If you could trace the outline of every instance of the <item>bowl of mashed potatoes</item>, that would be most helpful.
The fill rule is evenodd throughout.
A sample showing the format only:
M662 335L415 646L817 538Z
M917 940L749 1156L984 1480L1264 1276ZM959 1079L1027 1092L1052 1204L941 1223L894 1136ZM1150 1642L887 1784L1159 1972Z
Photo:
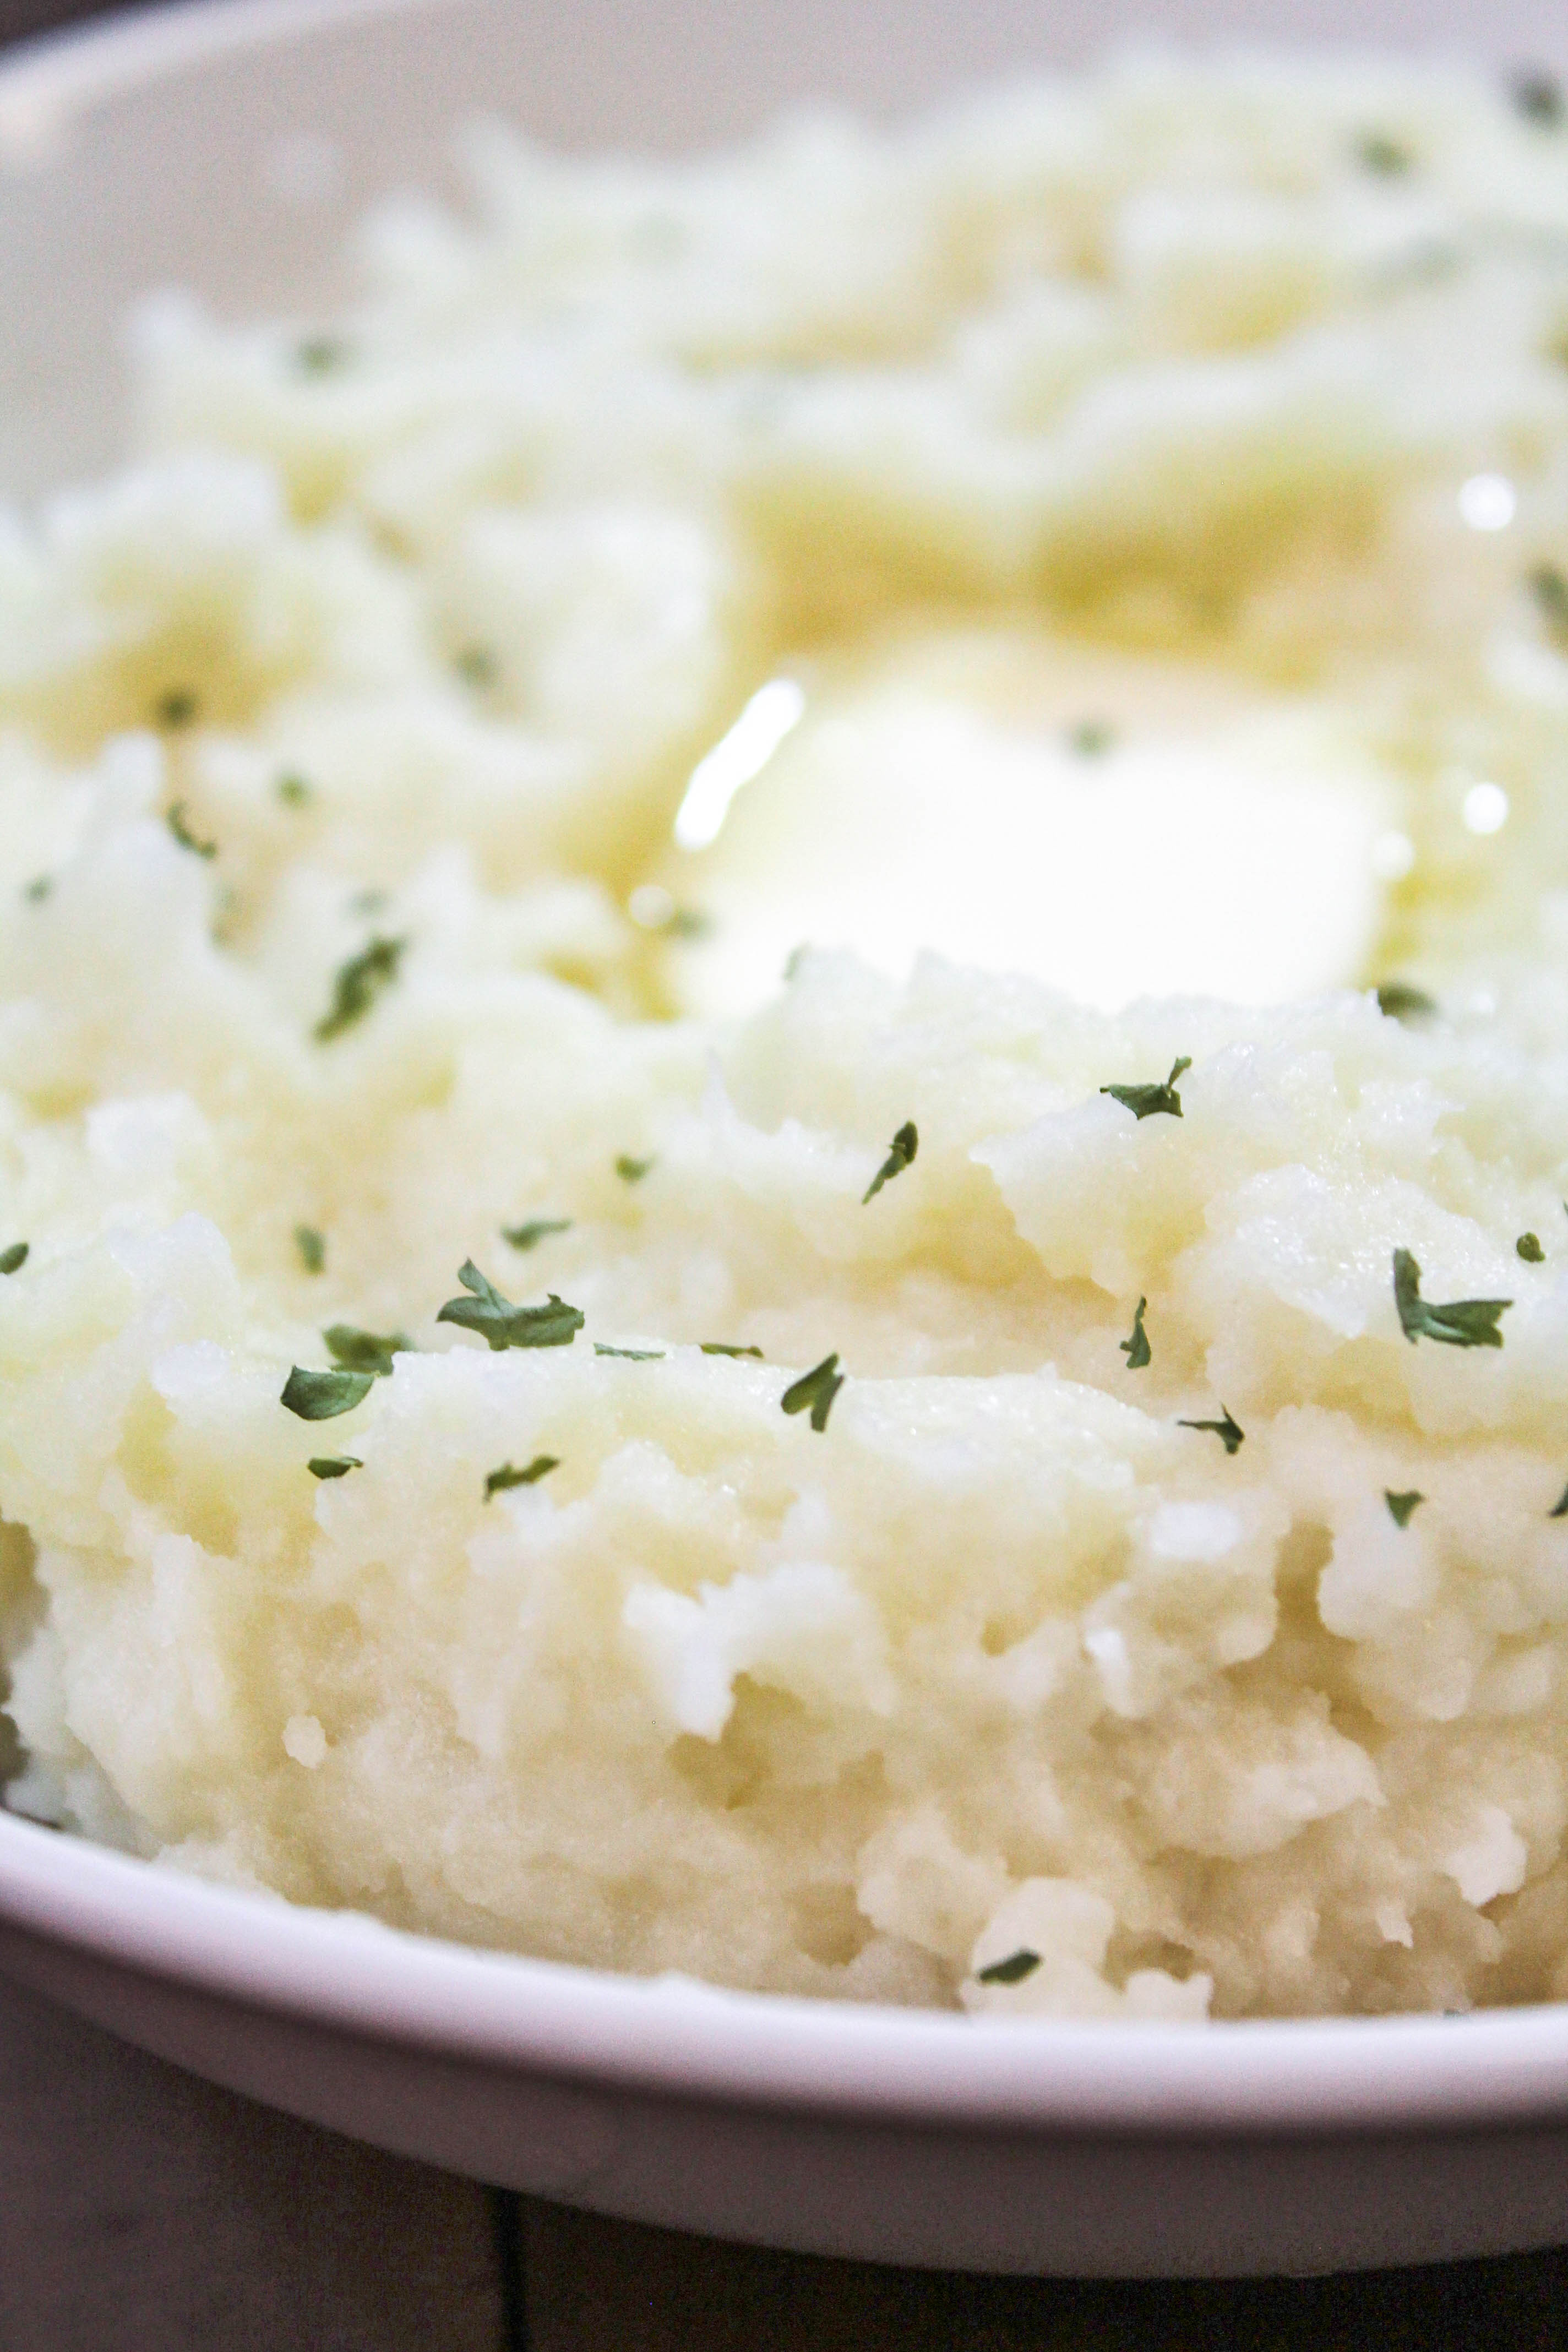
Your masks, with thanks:
M1328 49L1137 45L1054 58L1003 15L972 58L932 20L912 60L873 10L848 31L748 18L667 113L649 94L675 16L605 28L602 58L498 7L193 10L23 56L0 77L11 303L0 560L0 1958L156 2049L387 2143L615 2211L902 2259L1085 2269L1295 2267L1527 2243L1556 2227L1568 2128L1568 99L1541 28L1476 24L1471 56ZM73 275L84 219L153 185L157 197Z

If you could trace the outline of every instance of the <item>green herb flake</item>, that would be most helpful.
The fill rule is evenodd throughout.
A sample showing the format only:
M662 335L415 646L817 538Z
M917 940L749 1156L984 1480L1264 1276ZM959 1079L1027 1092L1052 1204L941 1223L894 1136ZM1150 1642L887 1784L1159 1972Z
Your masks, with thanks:
M194 690L186 688L174 688L165 691L154 704L154 719L160 728L172 730L183 730L194 723L199 712L199 700Z
M750 1358L765 1361L763 1349L754 1346L743 1346L729 1343L707 1342L700 1344L700 1351L705 1354L733 1359Z
M1568 574L1552 563L1542 563L1528 574L1528 585L1542 618L1553 635L1568 640Z
M327 1013L314 1025L313 1035L320 1044L332 1041L363 1018L395 978L408 942L403 939L374 938L363 950L344 963L334 975L332 1003Z
M459 651L453 658L453 667L467 685L477 689L493 686L498 675L498 663L494 652L481 646L472 646Z
M540 1454L524 1467L519 1469L508 1462L488 1475L485 1481L484 1499L487 1504L496 1493L534 1484L560 1465L558 1457Z
M402 1332L383 1336L344 1324L336 1324L324 1329L322 1337L335 1364L342 1370L368 1373L374 1377L389 1377L393 1371L395 1354L413 1349L413 1342Z
M1100 719L1087 719L1077 724L1069 730L1067 740L1069 749L1079 757L1089 760L1103 757L1111 750L1115 741L1115 732L1109 723Z
M663 1360L665 1350L642 1350L620 1348L595 1342L594 1348L595 1356L621 1359L637 1361Z
M348 345L342 338L328 334L318 334L302 339L295 347L293 357L296 369L303 375L320 377L335 372L344 364L348 357Z
M306 1273L314 1276L322 1274L325 1263L325 1238L318 1229L300 1223L294 1227L293 1237L300 1258Z
M516 1251L524 1252L531 1250L542 1240L552 1235L571 1230L572 1221L568 1219L540 1218L500 1230L502 1238Z
M833 1403L838 1391L844 1384L844 1376L837 1371L838 1357L835 1351L785 1390L781 1399L782 1409L787 1414L796 1414L809 1410L812 1429L819 1433L825 1431Z
M1407 1527L1415 1508L1427 1498L1418 1490L1397 1492L1384 1489L1384 1500L1390 1514L1397 1527L1403 1530Z
M19 1271L27 1261L31 1245L24 1240L11 1245L0 1252L0 1276L9 1276Z
M711 915L699 908L676 906L660 928L663 936L672 940L696 940L710 937L716 928Z
M1132 1111L1138 1121L1157 1114L1183 1118L1181 1098L1174 1083L1192 1065L1192 1056L1183 1056L1174 1061L1166 1082L1138 1085L1109 1085L1099 1089Z
M625 1182L633 1184L642 1181L656 1164L653 1157L639 1159L623 1153L616 1159L614 1165L616 1175Z
M1510 85L1510 96L1516 111L1527 121L1542 130L1556 129L1564 119L1564 96L1562 84L1553 75L1541 68L1531 68L1520 70L1513 76Z
M1219 1436L1228 1456L1235 1456L1245 1440L1245 1433L1222 1402L1220 1410L1223 1417L1218 1420L1178 1420L1177 1425Z
M886 1184L903 1172L916 1159L919 1145L918 1130L913 1121L906 1121L897 1131L891 1140L887 1155L862 1199L862 1205L867 1205Z
M31 879L23 888L22 895L25 901L31 904L40 904L47 898L53 887L52 877L45 875Z
M435 1319L467 1328L484 1338L491 1350L498 1352L512 1348L537 1348L570 1345L586 1319L582 1312L551 1293L544 1307L519 1307L508 1300L470 1260L459 1271L458 1279L472 1296L447 1300Z
M1147 1297L1140 1297L1135 1312L1131 1332L1128 1339L1119 1343L1119 1349L1128 1357L1128 1370L1146 1368L1152 1362L1152 1351L1144 1326L1144 1317L1147 1306Z
M1375 992L1378 1009L1384 1016L1402 1022L1435 1015L1438 1009L1436 1001L1425 992L1408 983L1395 981L1380 985Z
M186 803L181 801L174 803L166 813L166 821L169 830L179 845L205 860L213 860L219 852L216 841L202 841L190 831L186 819Z
M1552 1519L1568 1517L1568 1487L1565 1487L1563 1494L1556 1505L1547 1516Z
M342 1455L331 1457L310 1457L307 1465L310 1473L319 1480L333 1480L345 1475L351 1471L363 1466L363 1461L357 1457Z
M1532 1232L1526 1232L1518 1237L1515 1244L1516 1253L1520 1259L1527 1263L1537 1264L1544 1261L1545 1252L1537 1235Z
M975 1980L980 1984L1010 1986L1023 1981L1036 1971L1041 1964L1041 1955L1026 1948L1021 1948L1010 1955L977 1971Z
M297 809L309 805L314 797L313 788L304 776L296 772L288 772L279 776L276 785L277 797L287 806Z
M1411 170L1414 159L1409 150L1389 135L1379 131L1362 133L1355 141L1353 150L1356 159L1366 171L1382 177L1402 176Z
M349 1369L312 1370L294 1366L279 1399L285 1407L305 1422L328 1421L351 1412L363 1402L374 1385L374 1374Z
M1400 1247L1393 1255L1394 1295L1402 1329L1411 1345L1423 1337L1456 1347L1503 1347L1503 1337L1498 1327L1500 1316L1513 1305L1511 1299L1465 1299L1443 1305L1427 1304L1419 1297L1420 1269L1411 1252Z

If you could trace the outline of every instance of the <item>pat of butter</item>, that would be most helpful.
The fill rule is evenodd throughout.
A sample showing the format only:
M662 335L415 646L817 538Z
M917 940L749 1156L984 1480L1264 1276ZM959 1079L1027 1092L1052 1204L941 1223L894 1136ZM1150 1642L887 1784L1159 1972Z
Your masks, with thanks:
M848 946L900 977L922 947L961 962L1024 972L1108 1010L1146 994L1201 994L1266 1004L1356 982L1368 965L1385 910L1378 873L1398 810L1397 788L1349 722L1318 700L1274 694L1208 667L1089 648L1019 631L924 634L860 663L766 687L693 781L659 884L708 925L670 950L674 989L684 1011L739 1014L769 997L796 945Z

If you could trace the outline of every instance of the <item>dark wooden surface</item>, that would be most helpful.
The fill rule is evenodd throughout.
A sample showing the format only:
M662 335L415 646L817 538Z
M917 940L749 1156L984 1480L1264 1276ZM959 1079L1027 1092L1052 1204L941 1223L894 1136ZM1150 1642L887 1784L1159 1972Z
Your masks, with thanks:
M0 2352L1568 2352L1568 2254L1338 2280L1165 2284L990 2280L874 2269L723 2246L531 2204L361 2147L210 2088L0 1984ZM0 0L0 44L100 10L74 0Z

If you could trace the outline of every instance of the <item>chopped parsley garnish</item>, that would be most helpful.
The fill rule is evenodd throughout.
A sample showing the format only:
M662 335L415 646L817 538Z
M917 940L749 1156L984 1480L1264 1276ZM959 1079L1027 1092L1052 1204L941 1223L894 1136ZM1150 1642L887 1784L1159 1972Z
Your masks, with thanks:
M1195 1431L1215 1434L1222 1440L1227 1456L1235 1456L1244 1441L1245 1433L1222 1402L1221 1410L1222 1418L1218 1420L1178 1420L1177 1425L1190 1428Z
M474 1331L484 1339L493 1352L513 1348L535 1348L570 1345L586 1319L582 1312L551 1293L544 1307L520 1307L509 1301L470 1260L459 1271L458 1279L472 1296L447 1300L435 1319Z
M1376 1000L1380 1012L1386 1017L1400 1021L1420 1018L1436 1013L1438 1008L1435 1000L1425 992L1408 983L1395 981L1381 984L1376 991Z
M1536 1264L1544 1262L1545 1252L1537 1235L1532 1232L1526 1232L1518 1237L1515 1244L1516 1254L1523 1262Z
M535 1483L559 1465L559 1457L541 1454L534 1457L525 1467L518 1468L508 1462L488 1475L485 1481L484 1499L487 1504L495 1493Z
M1012 1954L977 1971L975 1980L982 1984L1011 1985L1023 1981L1041 1966L1041 1955L1026 1948L1021 1948Z
M621 1180L629 1184L637 1183L646 1177L656 1163L652 1157L638 1159L624 1153L615 1160L615 1171Z
M216 841L201 841L190 830L185 818L186 803L181 801L174 803L166 813L166 823L174 839L181 846L205 860L215 859L218 853Z
M1384 1500L1391 1516L1398 1528L1403 1530L1406 1528L1415 1508L1427 1498L1418 1489L1401 1492L1384 1490Z
M395 1353L411 1351L414 1343L402 1332L383 1336L344 1324L335 1324L323 1331L322 1338L337 1367L355 1372L367 1372L375 1377L389 1377L393 1371Z
M348 1369L313 1370L295 1366L291 1370L279 1400L287 1409L309 1423L329 1420L349 1412L363 1402L374 1385L374 1374Z
M1565 1487L1563 1494L1557 1504L1548 1515L1552 1519L1568 1517L1568 1487Z
M571 1229L572 1221L568 1219L540 1218L501 1230L501 1237L515 1250L525 1252L531 1250L544 1238Z
M23 898L28 903L38 904L47 898L53 887L52 877L45 875L35 877L25 886L22 892Z
M1516 110L1527 121L1542 129L1555 128L1562 123L1564 114L1564 97L1562 85L1554 76L1545 70L1532 68L1518 71L1511 80L1510 92Z
M288 772L279 776L277 782L276 789L279 799L288 806L300 809L309 804L313 797L313 788L304 777L296 772Z
M702 909L676 906L659 929L664 937L675 940L694 940L710 936L715 929L714 919Z
M293 1237L304 1270L312 1276L319 1275L324 1270L325 1255L325 1238L319 1230L301 1223L295 1226Z
M1166 1082L1137 1085L1108 1085L1099 1090L1131 1110L1139 1121L1156 1114L1183 1118L1181 1098L1174 1083L1193 1065L1191 1056L1183 1056L1174 1061Z
M758 1346L743 1346L729 1343L708 1342L700 1344L700 1351L706 1354L734 1359L748 1358L764 1360L763 1352Z
M1152 1351L1144 1326L1144 1318L1147 1304L1147 1297L1140 1297L1135 1312L1131 1332L1129 1338L1119 1343L1119 1348L1128 1358L1127 1370L1146 1368L1152 1360Z
M198 698L193 690L185 688L175 688L165 690L154 706L155 721L160 727L170 730L180 730L192 724L198 715L199 704Z
M454 656L453 667L467 684L476 688L487 688L494 683L498 673L498 664L494 653L482 646L473 646L461 650Z
M342 338L325 334L304 338L295 346L294 360L298 372L310 376L321 376L333 372L342 365L348 357L348 347Z
M26 1263L29 1255L30 1244L25 1241L11 1244L0 1253L0 1276L9 1276L19 1271Z
M1393 1258L1394 1295L1404 1336L1413 1344L1422 1336L1451 1346L1502 1348L1503 1337L1498 1327L1500 1316L1514 1303L1510 1299L1487 1298L1459 1300L1442 1305L1428 1304L1420 1298L1420 1267L1408 1249L1395 1249Z
M595 1342L594 1351L596 1356L616 1358L636 1361L662 1360L665 1355L665 1350L641 1350L614 1347L604 1343Z
M1379 176L1391 177L1402 175L1411 170L1413 159L1409 150L1386 133L1369 131L1359 136L1355 142L1354 151L1357 160L1364 169Z
M405 940L376 937L360 953L344 963L334 975L332 1004L326 1014L315 1024L313 1034L318 1043L331 1042L363 1018L396 977L402 957L408 944Z
M862 1205L866 1205L889 1181L903 1172L916 1159L919 1145L918 1130L913 1121L906 1121L897 1131L891 1140L886 1158L878 1171L862 1199Z
M307 1465L311 1475L320 1480L331 1480L343 1476L351 1471L363 1466L361 1458L343 1455L332 1457L310 1457Z
M787 1414L796 1414L809 1410L812 1428L819 1433L825 1430L833 1403L838 1391L844 1384L844 1376L837 1371L838 1357L835 1351L785 1390L781 1400L782 1410Z
M1111 749L1115 740L1114 730L1104 720L1089 719L1078 723L1068 730L1068 742L1072 751L1082 758L1092 759L1103 756Z
M1568 637L1568 575L1555 565L1544 563L1538 566L1530 573L1528 584L1541 614L1550 630L1558 636Z

